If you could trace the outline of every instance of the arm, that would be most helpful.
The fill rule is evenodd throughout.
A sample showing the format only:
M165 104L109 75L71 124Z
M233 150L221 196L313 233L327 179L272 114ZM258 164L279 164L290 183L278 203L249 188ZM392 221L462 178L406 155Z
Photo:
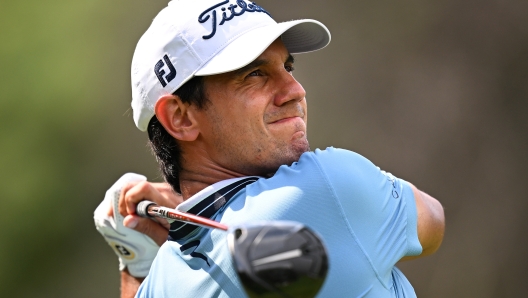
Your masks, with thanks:
M319 164L323 169L326 176L331 181L344 213L365 251L369 256L377 269L384 272L389 272L398 261L411 259L433 253L439 246L443 238L444 222L443 209L439 202L420 191L410 183L380 169L367 159L359 154L344 150L330 148L325 151L316 151Z
M443 206L435 199L429 195L421 191L413 185L410 184L413 191L418 216L417 223L418 237L423 250L419 256L410 256L402 258L401 261L406 261L433 254L440 246L444 237L445 221Z
M131 275L130 274L127 269L124 269L121 273L121 294L120 298L134 298L138 290L141 283L144 279L145 278L141 278L135 277Z
M155 202L160 205L173 208L183 201L181 196L173 191L169 184L163 183L152 183L144 181L145 182L134 183L128 184L122 189L119 201L119 213L125 217L123 222L125 226L147 235L154 240L160 246L167 240L169 224L165 221L159 222L140 217L135 214L135 206L141 201L146 199ZM134 277L126 269L121 272L121 298L134 298L144 277Z
M135 202L147 199L164 206L173 207L177 206L182 200L180 195L172 191L171 187L165 183L153 183L147 182L145 176L129 173L123 176L107 191L103 202L99 205L94 213L95 226L116 253L120 261L121 277L121 298L134 297L141 283L148 272L151 264L160 246L166 241L169 227L168 222L156 221L138 217L135 213ZM131 204L132 215L128 213L126 205Z
M130 183L124 186L121 192L119 200L119 213L124 217L123 224L127 227L147 235L155 241L160 246L167 240L169 225L167 221L162 219L157 219L153 220L137 216L135 212L137 204L141 201L145 200L149 200L161 206L173 208L180 204L183 200L181 196L173 191L170 185L166 183L153 183L146 181L142 181L137 183Z

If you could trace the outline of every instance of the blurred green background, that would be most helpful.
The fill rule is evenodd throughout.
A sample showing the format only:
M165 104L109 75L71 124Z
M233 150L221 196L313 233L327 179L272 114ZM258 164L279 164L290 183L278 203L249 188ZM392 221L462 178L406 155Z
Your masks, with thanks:
M528 143L528 2L524 0L367 1L263 0L259 2L279 21L301 18L315 18L326 24L332 33L332 44L321 52L297 56L295 75L307 90L310 112L309 131L312 148L341 147L357 151L382 168L413 183L440 200L446 209L447 228L443 246L435 256L400 265L414 286L419 297L519 297L528 294L528 284L525 280L528 263L528 201L525 192ZM137 41L166 0L30 1L1 1L0 6L0 106L0 189L3 211L0 217L0 287L3 297L118 297L119 279L116 257L93 227L92 214L108 187L126 171L138 172L159 181L159 172L146 144L147 136L134 127L130 107L130 61Z

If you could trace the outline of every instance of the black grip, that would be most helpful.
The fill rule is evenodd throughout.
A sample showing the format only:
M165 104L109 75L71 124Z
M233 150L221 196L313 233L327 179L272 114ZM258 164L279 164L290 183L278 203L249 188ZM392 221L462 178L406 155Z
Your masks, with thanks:
M142 217L148 218L151 217L148 213L148 210L149 206L154 205L156 205L157 204L151 201L145 200L140 202L139 202L137 206L136 207L136 214Z

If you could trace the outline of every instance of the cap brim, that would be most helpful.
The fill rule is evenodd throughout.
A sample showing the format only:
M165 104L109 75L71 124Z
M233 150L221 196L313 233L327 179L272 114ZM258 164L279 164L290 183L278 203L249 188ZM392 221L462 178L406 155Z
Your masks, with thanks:
M318 50L323 48L329 44L331 37L329 30L321 23L315 20L295 20L257 28L242 35L233 41L220 51L210 60L203 65L194 75L197 76L205 76L229 72L243 67L252 62L266 50L277 38L281 36L283 42L289 52L293 54L304 53Z

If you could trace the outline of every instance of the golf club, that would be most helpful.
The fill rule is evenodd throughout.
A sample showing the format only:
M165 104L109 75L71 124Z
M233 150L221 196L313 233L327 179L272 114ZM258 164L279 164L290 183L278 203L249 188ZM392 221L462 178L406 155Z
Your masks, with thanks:
M136 208L136 213L143 217L158 217L172 221L176 220L203 227L223 230L228 232L228 244L233 262L247 295L251 298L283 297L287 298L314 297L318 293L324 282L328 269L328 261L327 252L323 243L319 236L303 224L291 221L265 221L234 226L230 227L206 218L157 205L149 201L141 201Z

